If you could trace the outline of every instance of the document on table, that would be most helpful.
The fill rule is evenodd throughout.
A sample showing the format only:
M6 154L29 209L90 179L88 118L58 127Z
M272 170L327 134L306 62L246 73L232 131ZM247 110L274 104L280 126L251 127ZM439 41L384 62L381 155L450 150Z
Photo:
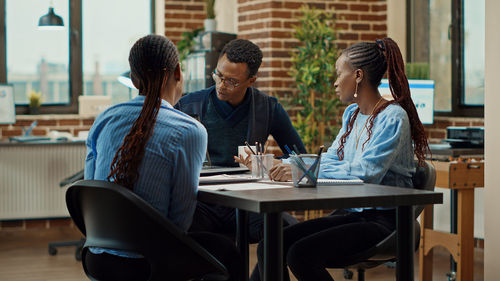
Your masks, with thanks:
M199 178L199 185L203 185L224 184L236 183L247 182L255 182L261 180L257 178L252 178L251 175L247 174L230 174L232 175L225 174L221 174L219 175L207 176L203 176Z
M228 191L251 190L261 190L268 189L289 188L293 188L293 187L290 183L289 185L275 184L269 183L271 184L256 182L252 182L254 183L237 183L233 184L215 185L209 185L199 186L199 190L216 191Z

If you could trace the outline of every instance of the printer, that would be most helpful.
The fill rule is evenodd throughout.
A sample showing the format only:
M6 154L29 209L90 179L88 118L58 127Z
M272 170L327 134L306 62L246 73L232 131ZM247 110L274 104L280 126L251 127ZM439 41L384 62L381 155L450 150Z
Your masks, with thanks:
M449 143L452 148L484 148L484 127L478 127L456 126L448 126L447 129L447 139L444 139L443 142Z

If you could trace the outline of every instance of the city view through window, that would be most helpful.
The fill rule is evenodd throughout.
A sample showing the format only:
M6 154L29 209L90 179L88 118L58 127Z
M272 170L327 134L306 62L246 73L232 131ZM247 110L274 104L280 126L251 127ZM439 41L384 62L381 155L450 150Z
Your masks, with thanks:
M6 0L7 64L7 81L14 86L15 104L24 105L28 103L28 95L33 91L42 93L42 105L66 104L70 103L69 79L69 0L42 1L38 0ZM118 76L129 70L128 53L133 43L139 38L150 33L151 16L150 11L150 1L118 0L84 0L82 4L82 46L83 68L83 95L99 95L110 96L113 104L128 100L137 94L137 90L127 88L117 80ZM54 31L38 30L38 21L41 16L47 13L52 2L55 13L63 18L64 24L64 30Z

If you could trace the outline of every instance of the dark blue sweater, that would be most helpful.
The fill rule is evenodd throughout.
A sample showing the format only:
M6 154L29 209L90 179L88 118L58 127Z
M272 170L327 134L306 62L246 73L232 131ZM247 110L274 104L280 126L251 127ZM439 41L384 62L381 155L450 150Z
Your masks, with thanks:
M218 115L232 126L236 126L240 121L248 118L248 128L246 136L246 140L252 145L256 142L265 143L269 135L272 135L285 155L286 153L285 144L291 148L295 145L299 149L299 153L306 153L305 148L299 136L292 125L288 115L276 98L267 95L252 87L248 88L244 99L242 103L233 109L226 101L221 101L217 98L215 87L211 87L206 89L188 94L180 99L174 107L194 117L203 122L210 100L211 100ZM212 132L207 128L209 137ZM232 158L232 154L227 156Z

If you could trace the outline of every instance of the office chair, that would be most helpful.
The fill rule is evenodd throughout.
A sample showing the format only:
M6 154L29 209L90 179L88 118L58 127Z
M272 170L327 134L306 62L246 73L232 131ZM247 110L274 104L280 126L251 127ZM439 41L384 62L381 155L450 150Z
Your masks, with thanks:
M60 247L75 246L75 258L77 261L81 261L82 253L82 249L86 239L81 238L83 239L70 241L66 241L48 242L48 251L49 255L53 256L57 254L57 248ZM73 183L84 178L84 170L81 170L76 173L62 180L59 184L61 188Z
M358 271L358 281L363 281L365 280L364 276L365 270L378 266L382 264L396 261L396 255L397 249L396 244L397 234L395 230L385 239L380 242L375 246L361 253L356 254L355 256L349 257L346 263L348 266L344 267L344 279L353 279L353 273L350 268ZM415 189L434 191L436 176L435 168L429 163L426 161L424 167L417 166L416 172L412 179ZM425 206L416 206L415 209L415 250L418 249L420 237L420 226L417 220L417 218L423 210Z
M92 280L96 280L98 276L102 276L103 272L93 272L87 265L89 258L96 257L111 256L113 260L120 259L120 266L124 265L123 269L127 269L126 265L127 259L113 255L93 255L89 253L89 247L94 247L134 252L143 256L145 261L149 264L149 271L144 280L196 280L209 277L213 280L227 280L229 276L228 269L195 241L166 218L148 203L128 189L116 184L104 181L90 180L80 180L70 186L66 193L66 202L70 215L81 232L87 237L82 250L82 266L87 276ZM102 271L109 275L109 269L103 267ZM186 271L186 264L190 265Z

